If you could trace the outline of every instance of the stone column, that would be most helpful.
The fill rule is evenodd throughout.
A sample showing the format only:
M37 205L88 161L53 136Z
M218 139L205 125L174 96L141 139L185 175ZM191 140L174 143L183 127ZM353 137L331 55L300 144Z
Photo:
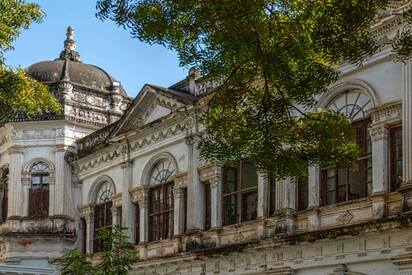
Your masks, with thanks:
M312 210L308 216L308 230L316 230L320 228L320 220L319 213L318 209L320 205L320 192L321 194L320 185L320 170L319 166L310 166L308 172L309 176L308 177L308 208Z
M214 228L220 228L222 225L222 167L218 166L216 168L214 177L210 180L211 196L211 227Z
M65 184L65 179L66 165L64 157L66 151L66 147L62 145L63 146L57 146L55 150L55 173L54 182L50 182L49 189L50 198L49 199L49 216L58 215L64 215L64 204L66 195Z
M269 214L267 213L268 207L268 199L269 201L268 195L269 197L268 183L266 180L266 176L259 173L258 178L258 201L257 214L258 218L264 218Z
M412 186L412 62L408 61L403 64L403 86L402 109L402 136L403 170L403 178L402 187Z
M307 169L309 169L308 174L309 174L308 179L308 208L315 208L320 206L320 168L317 166L311 166Z
M122 220L121 222L122 226L127 228L127 234L129 237L129 242L135 243L135 217L135 213L136 209L131 199L130 190L132 186L132 162L126 161L121 164L121 167L123 172L122 193Z
M378 125L374 125L370 130L370 134L372 143L372 184L371 189L373 190L368 190L371 196L372 200L372 210L374 218L378 219L384 217L385 207L385 199L384 195L388 189L388 170L389 166L388 161L388 146L387 148L388 137L387 130L383 123Z
M112 225L120 225L121 223L121 219L120 221L121 215L120 216L119 206L114 204L113 205L111 208L112 216Z
M257 209L258 235L260 238L264 238L266 234L265 229L265 225L264 221L268 214L269 189L269 184L267 180L266 179L266 175L258 174L258 202Z
M198 172L199 156L199 151L197 147L198 146L199 136L193 135L186 138L186 143L188 146L188 173L187 196L187 202L189 206L187 216L188 220L187 223L187 227L188 231L195 231L203 229L203 214L204 206L203 185L200 181Z
M23 187L21 179L22 168L23 158L23 147L16 145L11 147L10 147L8 151L10 163L9 168L9 192L8 207L9 217L16 216L23 216Z
M86 206L83 210L84 217L86 221L86 237L85 235L86 241L86 253L91 254L93 253L94 232L94 209L92 205Z
M372 171L373 169L372 187L371 194L385 193L388 189L388 148L387 146L388 136L386 127L382 124L378 125L374 125L370 130L371 139L372 143Z
M138 203L139 209L139 220L140 240L140 244L143 244L148 242L148 194L148 188L143 186L138 187L133 193L133 200Z
M285 228L278 230L285 231L289 233L294 232L294 215L296 207L296 203L295 199L296 195L296 187L295 183L292 179L288 178L286 179L280 180L276 182L276 215L278 218L284 220Z
M180 235L184 234L184 225L185 221L184 218L185 212L184 197L184 193L185 193L183 188L175 187L174 196L174 235Z

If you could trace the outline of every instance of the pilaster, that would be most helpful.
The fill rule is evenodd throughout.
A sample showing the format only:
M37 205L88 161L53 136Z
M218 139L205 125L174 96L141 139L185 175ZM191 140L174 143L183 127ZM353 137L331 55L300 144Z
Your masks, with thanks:
M308 180L308 208L316 208L320 206L320 170L319 166L310 166L308 169L308 175L309 173Z
M203 223L204 199L204 191L203 184L200 182L198 172L199 160L199 156L198 143L200 139L199 135L194 134L186 138L186 142L188 150L188 174L187 197L187 202L189 206L187 216L188 218L187 223L187 227L188 231L193 231L202 230L204 222Z
M403 64L403 86L402 109L402 135L403 171L403 181L400 188L412 187L412 62L408 61Z
M148 242L148 188L145 186L140 186L136 188L131 192L132 197L132 201L138 204L139 208L140 216L139 222L140 238L140 244L143 244Z
M49 201L50 201L49 208L49 216L58 215L62 215L66 214L63 210L68 207L65 204L67 193L65 186L65 177L67 172L65 158L64 160L66 150L66 146L57 146L55 149L55 177L54 184L49 184L49 192L50 196Z
M135 214L136 209L133 204L129 190L131 189L132 185L132 161L126 161L121 164L123 174L122 191L122 220L121 222L122 226L127 228L127 234L131 243L135 243Z
M14 216L23 216L23 187L21 179L22 168L23 156L24 151L22 146L16 145L9 148L8 152L10 160L9 173L9 194L8 205L9 217Z
M92 205L87 205L89 206L84 207L82 211L86 222L86 237L85 235L86 241L86 253L91 254L93 253L94 230L94 209Z
M220 228L222 225L222 171L222 167L220 166L216 166L215 171L214 177L212 178L210 183L211 191L211 227L214 228Z
M388 189L388 176L389 172L388 159L388 149L387 145L388 141L388 131L384 124L379 124L371 127L370 132L371 139L372 145L372 187L370 191L371 195L372 194L386 193Z

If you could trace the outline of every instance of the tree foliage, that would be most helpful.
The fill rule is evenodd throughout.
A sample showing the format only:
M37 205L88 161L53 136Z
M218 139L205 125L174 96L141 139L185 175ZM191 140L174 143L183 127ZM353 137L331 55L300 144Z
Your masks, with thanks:
M223 82L212 97L209 110L203 119L207 134L200 145L202 156L212 160L231 161L245 157L253 160L261 171L269 171L277 178L302 176L307 172L307 165L329 165L346 166L355 165L358 148L349 138L350 120L338 113L315 108L316 101L339 76L338 65L346 62L360 63L379 49L380 45L369 30L379 11L386 8L388 0L196 0L98 0L97 5L97 16L102 19L114 20L118 25L130 31L134 37L151 44L156 43L177 51L182 66L197 66L205 76ZM406 58L411 50L411 35L407 35L394 48Z
M44 113L60 112L61 108L59 103L52 94L50 94L46 86L28 77L22 68L15 70L6 65L4 54L8 51L13 50L13 42L19 37L23 30L28 29L32 23L40 23L44 15L38 4L31 3L27 3L21 0L2 0L0 3L0 125L2 125L15 115L19 115L32 116Z
M132 266L138 259L138 257L132 245L127 243L127 237L124 233L125 228L121 228L120 224L101 228L98 232L97 238L103 240L103 251L98 257L98 262L92 262L88 259L86 254L82 253L78 248L70 249L66 250L63 256L52 261L60 267L62 275L127 275Z

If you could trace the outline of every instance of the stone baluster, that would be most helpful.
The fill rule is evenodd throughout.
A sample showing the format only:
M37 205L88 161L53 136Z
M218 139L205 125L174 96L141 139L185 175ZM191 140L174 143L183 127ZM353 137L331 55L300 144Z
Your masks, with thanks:
M9 148L8 152L10 161L9 170L10 168L9 181L9 192L8 207L9 217L18 216L23 216L24 211L22 205L23 207L23 187L21 179L22 168L23 156L23 147L15 145Z
M122 195L122 220L121 222L122 226L127 228L127 234L131 243L135 243L135 222L136 224L135 218L136 214L135 213L136 210L131 198L129 190L131 189L132 185L132 162L126 161L121 164L121 167L123 172Z

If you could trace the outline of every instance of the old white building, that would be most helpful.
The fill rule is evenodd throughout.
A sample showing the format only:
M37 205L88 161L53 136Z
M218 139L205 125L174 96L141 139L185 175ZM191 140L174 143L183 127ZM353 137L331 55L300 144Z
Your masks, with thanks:
M46 116L33 120L18 118L1 129L0 163L2 168L1 211L0 273L51 274L55 272L48 260L61 254L65 248L77 246L92 255L100 251L100 243L95 240L95 231L108 224L117 223L127 227L130 238L142 258L134 267L133 274L323 274L369 275L412 274L412 63L393 62L391 48L387 46L360 66L347 64L341 67L341 79L318 100L318 107L334 109L345 113L353 120L354 138L362 149L358 170L338 169L331 167L309 167L309 178L295 182L289 179L275 182L265 175L257 175L252 163L242 160L235 166L229 167L200 160L197 146L202 133L199 117L206 107L213 84L192 69L187 78L167 88L146 84L134 100L130 101L118 82L101 69L81 63L69 28L64 50L58 60L37 63L28 68L29 74L49 85L61 100L65 110L64 116ZM371 30L384 43L411 29L398 14L406 1L391 1L392 13L384 12Z

